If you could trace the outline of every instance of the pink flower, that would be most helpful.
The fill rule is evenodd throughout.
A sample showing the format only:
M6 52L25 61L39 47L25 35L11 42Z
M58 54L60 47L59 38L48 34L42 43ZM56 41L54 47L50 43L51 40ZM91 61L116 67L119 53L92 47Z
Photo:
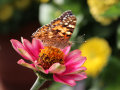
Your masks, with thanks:
M44 73L45 74L53 74L53 79L57 82L59 82L70 85L70 86L74 86L76 85L75 81L83 80L83 79L87 78L87 77L84 71L86 70L86 68L82 66L86 59L86 57L81 56L81 51L77 50L75 50L69 53L71 46L69 46L63 49L61 49L54 47L50 46L46 47L44 47L40 41L40 40L33 38L31 43L26 39L21 38L22 42L22 43L17 40L13 39L11 41L13 47L23 58L28 60L32 62L30 63L25 62L23 59L21 59L18 61L18 65L19 64L32 69L35 71Z

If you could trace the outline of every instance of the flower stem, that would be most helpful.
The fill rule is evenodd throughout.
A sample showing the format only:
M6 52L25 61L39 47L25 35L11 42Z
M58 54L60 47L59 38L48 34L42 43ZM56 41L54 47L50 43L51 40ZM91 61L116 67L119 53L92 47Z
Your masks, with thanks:
M31 88L30 90L39 90L40 87L44 84L46 80L42 78L41 78L38 76L35 82Z

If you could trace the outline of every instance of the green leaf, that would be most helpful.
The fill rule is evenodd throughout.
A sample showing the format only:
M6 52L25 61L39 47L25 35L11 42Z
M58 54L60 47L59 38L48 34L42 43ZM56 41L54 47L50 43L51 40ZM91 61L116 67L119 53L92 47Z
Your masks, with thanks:
M61 9L64 11L69 10L71 10L74 14L78 15L76 14L81 13L81 7L79 3L71 3L67 4L62 5Z
M120 90L120 85L110 85L103 90Z
M103 15L103 16L107 17L112 18L120 16L120 2L118 2L118 3L110 7Z
M104 71L101 76L103 76L102 79L103 79L103 83L104 87L103 86L104 90L120 90L120 84L119 86L120 82L120 70L119 72L120 68L120 62L119 57L113 56L112 57L111 55L110 60L107 66L104 70Z

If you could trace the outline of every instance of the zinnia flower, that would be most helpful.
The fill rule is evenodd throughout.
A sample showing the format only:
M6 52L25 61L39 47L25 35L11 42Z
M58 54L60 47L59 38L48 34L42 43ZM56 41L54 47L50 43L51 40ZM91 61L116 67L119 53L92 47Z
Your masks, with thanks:
M112 5L116 4L119 0L87 0L89 8L90 8L90 12L94 18L95 20L103 25L109 25L112 21L118 19L116 17L112 18L102 16L103 13L104 15L104 11L105 13L107 9L108 10Z
M111 49L108 43L105 39L96 37L95 37L88 39L85 44L84 42L80 47L81 52L82 50L82 55L87 57L87 61L85 62L83 66L84 66L88 69L86 71L87 75L94 77L96 77L102 70L106 65L108 61L109 57L111 54Z
M26 62L22 59L19 60L18 63L19 64L24 66L30 68L36 72L41 72L41 74L44 78L47 75L52 75L54 80L57 82L60 82L72 86L76 85L75 81L81 80L86 78L86 75L84 71L87 69L85 67L81 67L81 65L85 62L86 58L86 57L81 56L81 51L79 50L75 50L69 53L71 46L69 46L63 49L55 48L57 47L48 46L44 47L40 41L40 40L33 38L31 44L27 39L23 39L22 37L22 43L17 40L13 39L11 41L12 44L14 49L25 59L29 60L32 63L28 63Z

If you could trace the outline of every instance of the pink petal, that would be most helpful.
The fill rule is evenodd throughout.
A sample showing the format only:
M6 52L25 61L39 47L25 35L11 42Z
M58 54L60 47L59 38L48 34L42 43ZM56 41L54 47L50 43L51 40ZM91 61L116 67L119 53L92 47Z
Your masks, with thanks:
M76 84L74 80L71 78L73 77L69 78L65 76L61 76L56 74L53 74L53 77L56 82L58 82L66 84L71 86L75 86Z
M79 50L75 50L71 52L66 56L65 61L66 64L68 61L81 55L81 51Z
M63 73L61 74L64 75L73 74L77 74L82 72L86 70L86 67L81 67L77 68L73 67L67 67L66 71Z
M85 60L86 62L86 57L79 56L79 57L74 58L65 64L67 66L74 66L72 67L76 66L74 67L79 67L84 64Z
M31 43L26 39L21 38L22 41L24 46L25 46L26 49L35 61L36 59L37 61L38 55L35 54L35 51Z
M28 68L33 69L31 70L36 70L35 66L32 64L27 63L22 59L20 59L17 63Z
M20 48L18 48L18 51L22 54L20 55L24 55L24 56L29 58L29 60L33 61L33 57L24 49Z
M39 51L45 47L43 46L41 41L38 39L33 38L32 41L32 46L34 47L34 51L36 52L33 52L37 55L41 52Z
M67 66L67 67L71 66L77 68L81 67L85 62L86 61L86 57L83 57L83 59L76 62L72 63L68 65Z
M59 74L65 71L66 69L65 65L61 65L60 63L54 63L49 69L50 74L51 73L55 73Z
M68 54L71 48L71 46L67 46L69 47L66 47L62 50L66 56Z
M21 54L21 52L19 52L18 48L19 48L23 49L27 52L25 48L18 40L12 39L10 40L14 49L24 58L28 60L32 60L32 58L31 57L27 57L27 56ZM30 55L29 54L29 56L30 56Z
M78 74L73 74L61 76L65 78L71 79L71 78L76 81L82 80L88 77L86 75L83 71L82 73Z
M87 76L85 72L83 72L79 74L74 74L73 77L75 81L79 81L87 78Z

